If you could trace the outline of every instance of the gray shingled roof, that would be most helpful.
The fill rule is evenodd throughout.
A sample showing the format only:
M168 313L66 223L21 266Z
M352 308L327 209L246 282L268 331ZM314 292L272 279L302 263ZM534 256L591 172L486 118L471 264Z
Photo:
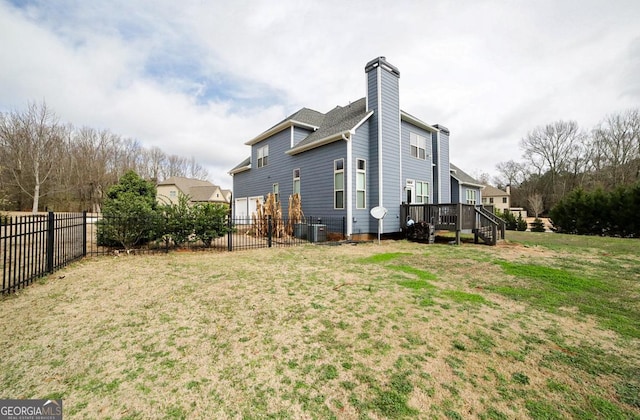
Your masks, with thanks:
M338 106L327 113L319 128L297 144L294 148L298 148L310 145L317 141L352 129L367 115L365 98L362 98L344 107Z
M456 172L451 174L462 183L465 184L480 185L478 186L482 185L482 183L472 177L452 163L450 163L450 168Z
M321 125L325 115L320 112L305 107L297 111L275 124L273 126L261 133L261 135L265 133L283 123L291 120L317 127Z
M251 159L252 158L248 157L247 158L233 168L229 171L231 173L238 169L248 167L251 163Z

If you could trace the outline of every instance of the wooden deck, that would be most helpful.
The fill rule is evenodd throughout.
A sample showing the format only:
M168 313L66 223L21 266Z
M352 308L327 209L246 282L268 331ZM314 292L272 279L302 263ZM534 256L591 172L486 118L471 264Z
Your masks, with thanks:
M456 232L456 243L460 244L460 233L474 233L476 244L480 238L486 243L494 246L499 239L504 239L505 222L480 206L459 203L455 204L402 204L400 213L403 232L407 230L407 220L432 224L435 230L444 230Z

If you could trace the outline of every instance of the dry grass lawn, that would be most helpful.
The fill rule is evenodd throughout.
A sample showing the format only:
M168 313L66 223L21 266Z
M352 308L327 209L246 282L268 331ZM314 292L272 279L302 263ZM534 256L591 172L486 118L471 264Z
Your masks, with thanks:
M226 253L171 253L167 255L106 257L83 260L16 294L0 299L0 381L2 398L63 398L65 418L340 418L575 418L640 418L640 338L631 323L639 323L640 306L631 307L629 330L612 326L607 314L562 301L554 307L538 301L529 277L508 272L514 267L538 265L607 282L607 267L625 265L628 279L612 274L614 280L627 283L610 301L638 297L640 262L637 254L602 254L508 243L495 247L465 244L461 246L416 244L402 241L386 241L381 244L307 246ZM533 295L510 293L515 285Z

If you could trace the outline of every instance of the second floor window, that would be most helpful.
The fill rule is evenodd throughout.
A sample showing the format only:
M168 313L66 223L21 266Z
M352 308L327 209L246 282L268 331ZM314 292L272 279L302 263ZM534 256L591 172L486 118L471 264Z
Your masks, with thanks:
M334 209L344 209L344 159L339 159L334 161Z
M266 166L267 166L268 161L269 149L268 145L267 145L258 149L258 153L257 166L259 168Z
M427 141L426 137L410 132L410 142L411 156L416 158L426 160L426 149Z
M293 194L300 194L300 169L298 168L299 169L294 169L293 174Z
M477 191L475 190L467 189L466 192L466 204L470 204L475 205L477 201Z
M357 162L356 185L356 208L361 209L366 208L366 161L362 159L358 159Z

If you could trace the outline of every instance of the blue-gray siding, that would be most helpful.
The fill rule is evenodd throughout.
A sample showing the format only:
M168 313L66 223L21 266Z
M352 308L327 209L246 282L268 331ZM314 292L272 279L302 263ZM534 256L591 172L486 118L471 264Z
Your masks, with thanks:
M434 188L434 203L451 203L451 184L449 158L449 136L442 131L433 134L433 163L435 164L433 173L434 183L438 189Z
M296 145L302 140L312 133L312 130L310 130L299 127L294 126L293 129L294 130L293 141L294 144L290 147L292 147Z
M336 217L345 215L347 210L334 210L334 193L333 176L334 160L341 158L346 160L346 144L342 139L325 146L292 156L285 153L289 149L290 141L290 130L284 130L261 142L252 146L252 169L235 174L233 178L234 199L258 196L266 197L268 193L272 192L274 183L278 183L283 214L286 215L289 196L293 194L293 170L299 167L302 205L305 215L316 217ZM257 168L257 149L269 144L269 154L267 167Z
M352 207L352 226L353 234L360 234L377 232L377 223L370 215L370 211L377 203L377 163L371 158L370 143L370 134L371 128L369 122L365 122L362 126L357 129L355 134L351 140L352 144L352 159L350 168L352 173L352 195L351 199ZM366 162L366 209L356 209L356 198L357 190L356 188L357 160L363 158Z
M433 181L432 150L431 133L421 128L415 126L405 121L402 121L402 175L402 179L404 183L401 185L403 192L403 201L406 201L406 194L404 190L407 178L416 181L427 182L429 185L429 202L433 203L433 193L434 185ZM426 159L422 160L411 156L410 137L411 132L422 136L426 138Z
M451 203L460 203L459 184L458 180L454 178L451 178Z
M389 211L384 219L382 233L391 233L400 231L400 224L399 217L402 192L400 160L401 153L400 136L399 80L398 76L379 66L368 72L368 107L375 112L370 120L372 132L371 141L376 146L371 148L378 152L373 158L378 168L375 178L379 180L381 170L382 186L382 194L376 190L377 200L371 203L375 206L382 205ZM382 92L377 92L379 87Z

